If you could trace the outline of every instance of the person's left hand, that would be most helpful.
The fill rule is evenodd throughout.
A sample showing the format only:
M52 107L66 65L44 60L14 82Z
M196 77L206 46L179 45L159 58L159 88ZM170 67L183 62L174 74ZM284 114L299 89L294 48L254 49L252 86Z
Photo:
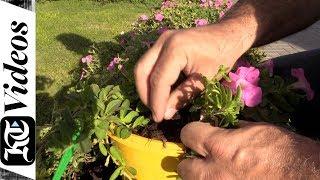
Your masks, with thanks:
M242 121L239 129L224 129L212 126L207 123L195 122L188 124L181 130L181 139L184 144L202 156L204 158L189 158L182 161L178 166L178 173L182 179L190 180L219 179L256 179L260 178L265 179L314 179L319 178L320 172L320 144L308 138L292 133L285 129L265 123L257 123Z

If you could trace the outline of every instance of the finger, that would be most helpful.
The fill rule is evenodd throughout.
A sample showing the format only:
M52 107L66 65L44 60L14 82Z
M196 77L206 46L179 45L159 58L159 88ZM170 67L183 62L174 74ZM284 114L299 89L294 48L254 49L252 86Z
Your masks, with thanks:
M204 88L204 86L202 82L202 76L199 74L192 74L182 83L174 90L171 93L168 100L166 110L164 115L164 119L171 119L177 111L186 105L190 102L190 100L196 97Z
M178 78L181 71L183 70L187 63L186 57L181 56L182 53L176 52L179 50L172 51L172 49L176 49L169 45L163 47L158 58L153 70L150 76L150 90L149 99L150 107L153 113L153 117L156 122L162 121L165 113L171 89L171 86L175 83Z
M177 168L177 171L180 177L184 180L188 180L201 179L202 174L204 174L205 168L206 165L205 160L197 158L192 158L190 159L185 159L180 162Z
M181 131L180 137L183 144L196 152L204 157L208 157L211 153L214 146L218 141L219 139L223 139L225 135L225 132L227 132L230 130L211 126L209 123L197 122L192 122L183 127Z
M142 102L146 105L148 105L149 83L149 77L154 65L155 64L162 47L165 40L169 35L173 33L172 31L166 31L156 42L137 62L134 70L135 82L138 94Z
M158 56L158 49L156 48L151 48L141 57L135 67L134 73L135 77L135 82L138 94L142 102L146 105L148 105L148 95L149 91L148 82L149 76L153 67Z

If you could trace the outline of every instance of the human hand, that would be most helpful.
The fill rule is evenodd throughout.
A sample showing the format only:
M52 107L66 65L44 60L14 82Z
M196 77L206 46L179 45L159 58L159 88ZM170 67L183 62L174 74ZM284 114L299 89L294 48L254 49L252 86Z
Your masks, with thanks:
M221 25L210 25L205 27L174 31L168 31L162 34L156 42L140 59L136 65L135 72L135 80L138 93L143 103L147 105L151 110L153 114L153 119L158 122L164 119L169 119L175 114L178 109L182 107L192 98L202 91L204 87L202 81L201 75L212 77L217 73L220 65L224 65L227 67L232 67L235 61L250 47L250 43L244 43L245 37L239 37L239 34L232 32L229 26L225 26ZM181 71L188 77L185 81L178 85L177 89L172 89L172 85L176 82Z
M204 158L191 158L183 160L178 166L178 172L182 179L196 179L200 180L209 179L298 179L316 179L320 177L320 144L310 139L293 133L279 127L264 123L257 123L242 121L239 129L224 129L212 126L207 123L197 122L190 123L183 128L181 132L181 139L184 144L202 156Z

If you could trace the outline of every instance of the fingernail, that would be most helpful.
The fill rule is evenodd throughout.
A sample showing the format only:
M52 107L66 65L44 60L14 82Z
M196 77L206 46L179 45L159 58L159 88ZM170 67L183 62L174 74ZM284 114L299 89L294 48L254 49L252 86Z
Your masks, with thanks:
M164 119L168 120L172 118L177 111L176 109L172 108L167 108L167 109L164 115Z
M155 122L159 122L158 118L157 117L153 111L152 112L152 117Z

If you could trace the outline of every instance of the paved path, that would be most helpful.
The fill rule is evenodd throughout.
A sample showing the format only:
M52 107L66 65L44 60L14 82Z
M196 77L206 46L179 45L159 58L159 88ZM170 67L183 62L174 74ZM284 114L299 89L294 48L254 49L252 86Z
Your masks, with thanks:
M266 52L267 56L266 59L268 59L276 57L303 51L315 49L320 48L320 21L319 21L307 28L297 33L291 35L280 40L267 45L261 47L262 50Z

